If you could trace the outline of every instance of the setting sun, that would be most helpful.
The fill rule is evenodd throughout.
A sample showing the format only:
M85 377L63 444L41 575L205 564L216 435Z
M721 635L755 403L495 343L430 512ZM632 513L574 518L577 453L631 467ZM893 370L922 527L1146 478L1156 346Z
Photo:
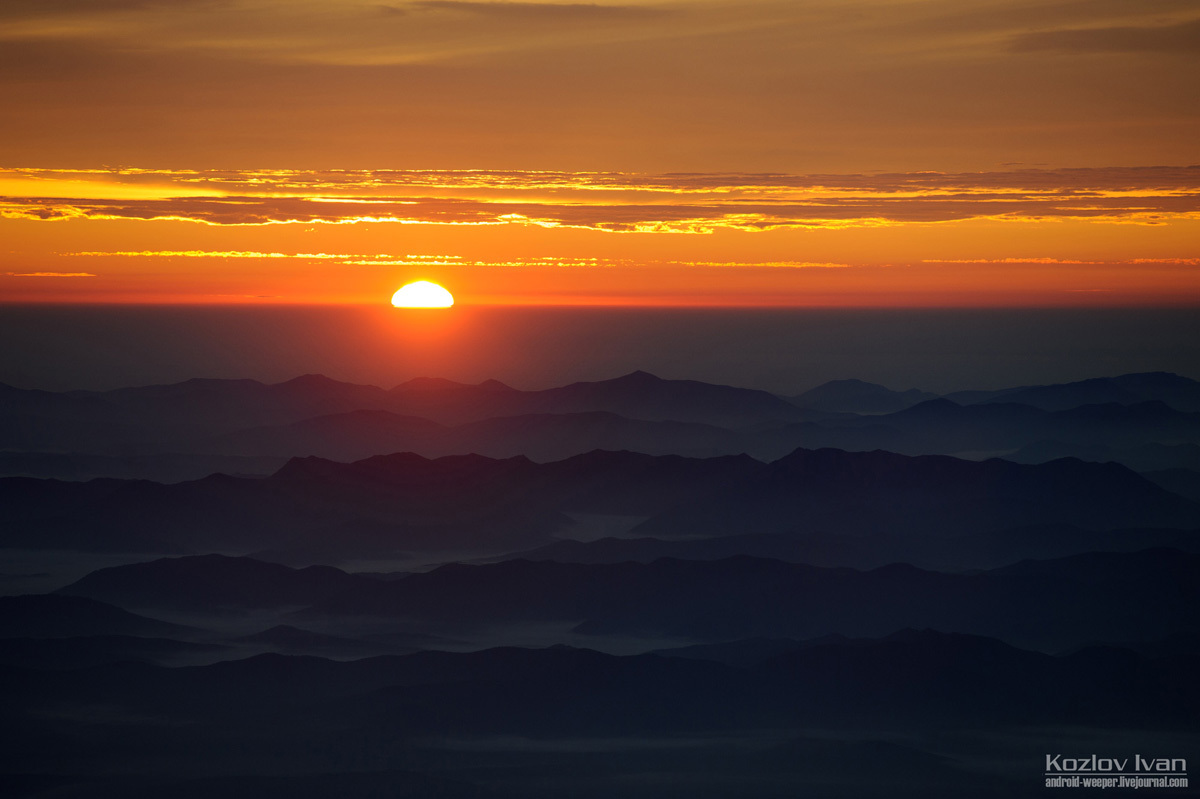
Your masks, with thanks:
M392 295L392 306L406 308L445 308L453 306L454 299L450 292L441 286L428 281L419 281L405 285Z

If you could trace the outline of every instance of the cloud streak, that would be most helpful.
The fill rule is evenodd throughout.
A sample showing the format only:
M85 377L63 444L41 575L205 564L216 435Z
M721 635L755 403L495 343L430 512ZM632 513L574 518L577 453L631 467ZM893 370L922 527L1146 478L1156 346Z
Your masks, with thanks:
M8 272L5 276L12 277L40 277L63 278L75 278L98 277L95 274L83 272L73 272L69 273L63 272L38 272L20 273Z
M975 173L911 173L826 175L673 173L669 174L398 170L308 171L1 170L0 216L31 220L96 219L180 220L213 225L397 223L439 225L531 225L615 232L710 232L721 229L757 231L785 228L871 227L987 219L1018 221L1065 219L1145 224L1200 218L1200 166L1097 169L1021 170Z
M420 0L409 5L421 10L446 11L506 19L545 20L566 20L577 19L582 22L597 20L629 17L638 18L662 15L666 10L642 6L618 5L604 5L592 3L480 2L474 2L467 0Z
M516 267L603 268L657 267L672 268L813 269L853 268L849 263L787 260L753 261L675 260L596 257L528 256L503 260L472 259L457 255L402 254L288 253L251 251L159 250L135 251L83 251L63 253L67 257L171 259L175 258L269 260L330 261L349 266L509 268Z
M1200 18L1166 25L1148 26L1128 26L1053 30L1032 32L1016 36L1012 41L1012 49L1017 52L1049 51L1087 53L1122 52L1179 53L1200 55Z

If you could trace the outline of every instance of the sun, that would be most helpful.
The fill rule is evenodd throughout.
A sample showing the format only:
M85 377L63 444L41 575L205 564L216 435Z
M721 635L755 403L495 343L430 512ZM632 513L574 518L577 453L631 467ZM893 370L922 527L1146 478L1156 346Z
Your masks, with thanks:
M450 292L438 284L427 281L418 281L405 285L395 292L391 301L393 306L405 308L447 308L453 306L454 299Z

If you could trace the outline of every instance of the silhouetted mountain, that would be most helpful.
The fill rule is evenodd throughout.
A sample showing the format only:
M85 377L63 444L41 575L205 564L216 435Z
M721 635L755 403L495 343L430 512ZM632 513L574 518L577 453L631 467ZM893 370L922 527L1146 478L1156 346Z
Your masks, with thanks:
M564 510L622 515L653 515L713 492L724 486L736 485L763 472L768 466L747 456L728 456L700 459L672 455L652 456L627 452L595 451L556 462L537 466L534 496L542 492Z
M1142 476L1164 489L1195 502L1200 502L1200 471L1191 469L1178 468L1155 471L1142 472Z
M188 477L210 467L252 472L271 463L237 454L305 454L258 478L215 475L170 485L142 480L0 479L0 543L19 564L3 571L79 575L84 552L268 552L286 562L340 562L376 575L210 554L100 569L54 594L0 598L0 794L18 796L502 796L507 799L838 796L907 797L1010 796L1045 792L1028 765L1050 751L1124 752L1133 729L1141 751L1163 751L1200 718L1200 503L1194 463L1200 440L1200 383L1162 372L941 397L840 380L793 398L638 373L539 391L421 378L387 391L310 375L281 384L206 379L108 392L36 392L0 387L0 471ZM673 648L622 657L568 646L528 649L496 644L586 641L615 652ZM213 619L208 631L135 615L114 605L156 616ZM1005 452L1031 464L978 458Z
M644 372L638 371L615 379L576 383L561 387L536 391L519 391L492 380L473 387L440 380L412 381L392 389L393 410L455 424L497 417L538 414L613 413L630 419L687 422L727 427L734 427L799 419L802 415L795 406L767 392L684 380L665 380Z
M809 644L790 638L775 638L759 637L712 644L700 644L657 650L648 653L666 657L676 657L688 659L710 660L732 666L745 667L757 666L767 660L783 653L790 652ZM843 636L832 635L817 639L819 645L845 640Z
M202 447L213 451L248 456L317 456L343 461L357 460L388 452L414 452L430 458L473 453L499 458L522 455L538 461L558 460L603 448L659 455L672 454L703 457L741 452L745 448L741 437L731 431L709 425L669 421L632 420L609 412L542 414L495 418L448 427L421 418L401 416L383 411L358 411L350 413L316 418L284 426L259 428L231 433L203 443Z
M287 459L279 457L244 457L233 455L179 454L169 453L138 455L102 455L66 452L0 452L0 475L82 481L103 478L130 480L149 480L168 483L196 480L218 472L234 475L267 475L279 469Z
M157 781L149 786L117 784L113 795L126 799L155 799L168 795L176 799L210 799L216 795L226 799L325 799L336 796L340 799L422 799L427 796L442 799L488 799L492 797L512 797L506 792L500 792L467 782L411 771L379 771L320 774L212 776L183 780Z
M1025 722L1069 717L1083 723L1125 723L1150 717L1183 719L1195 713L1195 708L1171 707L1160 691L1172 679L1128 650L1085 650L1063 659L1019 649L990 638L907 629L877 642L845 641L822 646L798 648L766 660L760 672L785 680L792 689L789 699L802 705L811 717L848 724L870 723L881 718L904 717L907 723L968 723L979 720ZM1106 696L1105 707L1090 706L1088 697Z
M258 424L281 424L330 413L385 407L388 395L379 388L341 383L314 374L271 386L252 380L193 379L178 384L119 389L105 392L78 391L61 394L6 388L0 391L0 447L30 451L66 451L99 454L143 454L180 451L178 445L208 435Z
M19 522L0 532L4 545L38 548L109 549L157 552L335 548L343 558L357 552L393 552L414 547L469 547L490 548L544 543L549 532L569 520L544 505L531 507L519 494L499 488L505 482L520 486L511 472L525 473L536 466L525 459L498 461L474 457L428 461L417 456L395 456L346 465L311 459L292 461L269 479L239 479L220 475L170 486L144 482L101 481L79 484L9 478L0 481L0 496L11 500L0 513Z
M1192 443L1176 444L1147 443L1124 447L1116 447L1095 441L1067 442L1052 440L1045 440L1032 443L1004 456L1006 460L1022 463L1041 463L1066 457L1095 462L1117 461L1140 473L1181 468L1200 471L1200 445Z
M127 635L92 635L94 636L59 638L0 638L0 664L36 669L73 670L101 665L132 662L160 665L174 665L198 658L217 659L230 649L217 644L185 642L169 639Z
M187 449L193 442L229 431L261 425L288 424L323 415L362 410L388 409L391 397L380 388L343 383L317 375L308 375L270 386L254 380L193 379L177 384L128 388L102 392L81 391L58 394L0 387L0 448L48 453L67 452L125 456L192 452Z
M664 380L640 370L622 377L605 381L576 383L559 388L529 393L537 395L531 400L541 412L573 413L593 411L608 411L631 418L655 420L670 420L736 427L772 421L786 421L798 418L795 407L782 399L766 392L705 383L691 380Z
M1178 410L1185 411L1200 412L1200 382L1173 373L1163 372L1149 372L1145 373L1132 373L1110 378L1113 383L1145 400L1158 400Z
M1132 581L1163 580L1173 586L1181 580L1184 586L1193 579L1196 566L1200 564L1200 558L1168 549L1149 549L1116 557L1111 553L1083 553L1052 560L1026 560L990 571L996 577L1044 577L1048 576L1077 583L1102 584L1115 584Z
M1046 424L1046 414L1036 409L1019 405L960 406L946 399L932 399L890 414L837 421L815 425L803 439L805 448L837 448L862 451L880 449L908 454L933 454L972 451L1004 451L1023 444L1029 435L1042 433Z
M428 652L342 663L312 658L265 656L207 666L166 669L131 664L26 677L17 691L7 680L2 697L18 712L53 698L68 709L92 696L152 717L173 717L177 723L159 733L166 743L209 742L228 726L242 730L239 740L282 743L303 736L321 736L320 758L350 749L365 735L401 740L433 735L555 737L631 736L799 728L810 725L839 729L861 724L913 730L932 724L1187 722L1197 717L1196 703L1171 695L1182 683L1178 676L1129 650L1092 648L1062 658L1018 649L985 637L908 630L873 641L834 640L784 651L748 668L700 659L649 655L618 657L566 646L543 649L499 648L470 653ZM338 745L333 738L356 730ZM57 723L70 729L68 715Z
M597 450L629 451L653 455L681 455L687 457L712 457L745 452L745 444L741 436L726 429L707 424L666 420L646 421L631 419L609 412L596 411L565 414L543 414L491 419L459 426L448 438L447 444L456 452L475 452L493 457L510 457L521 454L539 461L560 460Z
M1156 527L1186 529L1200 526L1200 508L1119 466L1066 461L1027 466L996 460L978 463L937 456L910 458L894 454L801 450L769 465L744 456L697 459L599 451L543 465L521 458L497 460L471 455L430 460L411 454L380 456L345 465L317 458L293 459L269 479L249 479L220 476L172 485L109 479L76 484L13 478L0 480L0 519L10 522L0 532L0 544L19 547L132 551L307 551L335 558L436 549L511 551L549 543L553 534L571 524L566 512L652 517L637 529L652 538L721 537L746 533L791 535L808 542L807 552L818 558L863 547L894 557L911 550L911 536L937 537L1059 523L1095 530Z
M1077 712L1076 702L1087 693L1083 685L1062 691L1072 674L1064 659L1013 648L993 639L961 634L909 629L876 640L833 635L805 641L783 638L758 638L661 650L657 654L667 657L709 660L753 669L758 678L784 685L779 692L780 701L804 704L805 712L826 722L864 721L894 715L919 724L933 715L945 723L959 708L970 707L967 716L994 718L1011 711L1023 716L1061 713L1068 708ZM1136 663L1148 672L1154 669L1141 662ZM920 708L911 705L919 695ZM1151 678L1151 682L1161 681L1162 675Z
M172 481L200 476L205 469L266 474L273 463L238 458L310 455L350 460L403 450L433 456L470 453L552 460L601 448L660 454L710 455L746 453L770 461L798 448L883 449L909 454L1002 454L1044 442L1063 441L1061 454L1127 461L1122 452L1152 445L1175 446L1200 444L1200 384L1178 376L1155 373L989 392L958 392L942 400L916 390L900 392L855 380L833 381L790 401L764 392L683 380L664 380L640 371L620 378L524 392L490 380L474 386L430 378L412 380L389 391L309 375L272 386L249 380L192 380L173 385L62 394L0 387L0 464L0 472L82 479L93 475L142 477Z
M293 654L314 655L335 658L352 658L389 653L394 654L413 650L413 648L386 644L378 640L372 641L318 633L288 625L278 625L262 632L230 639L234 643L262 645L282 654Z
M972 574L946 574L898 564L869 571L823 568L743 557L714 561L659 560L649 564L624 563L595 565L516 561L481 566L449 565L396 582L365 585L314 605L299 616L364 616L418 619L439 625L468 627L534 621L582 622L575 629L581 633L672 637L706 641L754 637L812 638L832 634L870 637L903 627L923 627L996 636L1020 644L1054 649L1099 640L1138 640L1200 629L1200 556L1169 550L1150 550L1134 554L1101 553ZM1094 578L1100 568L1108 570L1108 581Z
M359 585L364 579L327 566L311 566L300 570L246 558L212 554L154 561L100 569L57 591L61 595L86 597L129 608L159 608L201 610L268 608L308 605Z
M990 391L964 391L947 394L947 398L961 404L973 404L995 402L1024 404L1050 411L1059 411L1090 404L1114 404L1129 405L1147 401L1160 401L1179 411L1200 412L1200 382L1171 373L1151 372L1103 378L1096 378L1068 383L1038 386L1028 386Z
M262 484L286 492L298 502L351 503L359 512L381 506L403 511L410 526L422 513L477 518L492 507L526 519L568 511L631 515L651 515L761 472L768 466L745 456L702 459L667 456L655 457L636 453L596 451L548 464L539 464L522 457L498 460L479 456L454 456L430 460L409 454L384 455L346 465L315 458L295 459Z
M830 412L861 414L878 414L895 412L927 400L935 399L937 395L915 389L904 391L894 391L883 386L854 379L833 380L789 399L799 407Z
M202 442L209 453L216 438L260 427L283 427L318 418L365 412L378 411L421 419L403 422L411 427L476 422L498 417L607 413L635 420L682 422L724 427L737 427L802 420L806 415L792 404L767 392L682 380L664 380L640 371L612 380L579 383L540 391L518 391L492 380L473 386L433 379L414 380L388 391L309 375L271 386L252 380L193 379L178 384L62 394L0 386L0 447L12 450L117 455L194 451L181 448ZM229 443L245 446L259 436L257 452L278 445L287 430L242 434ZM291 431L295 436L314 435L335 422L327 420ZM385 425L387 417L375 416L375 425ZM238 454L235 447L222 452Z
M360 410L386 410L451 423L530 413L573 413L603 411L639 419L663 419L715 424L737 424L797 418L794 406L766 392L683 380L665 380L641 371L610 380L587 382L538 391L519 391L492 380L474 386L424 377L387 390L345 383L310 374L281 384L265 385L253 380L190 380L180 384L127 389L98 393L76 392L77 398L95 398L128 411L155 416L170 412L192 420L192 425L228 425L229 420L284 423L317 416Z
M101 418L111 411L111 404L91 394L84 392L56 392L34 389L23 389L0 382L0 414L7 416L49 414L62 414L69 417L82 418Z
M146 489L150 490L157 484L107 479L99 479L81 483L16 477L0 479L0 545L12 548L95 551L176 551L173 546L159 539L150 531L141 532L117 525L96 527L93 523L95 512L110 504L113 497Z
M587 542L570 540L557 541L535 549L512 554L503 558L570 563L599 564L629 562L649 563L662 558L674 558L692 560L713 560L742 555L794 562L813 562L814 542L781 535L745 535L686 540L667 540L652 538L620 538L608 537Z
M974 452L1005 453L1045 441L1069 442L1062 454L1074 454L1073 446L1087 454L1142 447L1152 443L1200 440L1200 414L1179 412L1158 401L1123 405L1116 404L1083 406L1053 413L1022 404L996 402L964 406L947 399L934 399L891 414L842 418L796 424L761 433L746 450L759 457L783 456L782 447L835 448L857 451L880 449L911 455Z
M1098 530L1143 526L1188 528L1200 526L1200 507L1164 490L1120 465L1063 460L1030 466L994 459L977 463L943 456L908 457L884 452L850 453L824 448L816 451L800 450L773 463L758 478L661 515L638 526L637 533L653 536L714 536L739 531L764 533L819 532L886 537L899 533L965 530L983 531L1060 522Z
M440 378L423 377L410 380L389 390L389 407L395 412L433 419L448 425L519 413L522 406L522 396L526 393L495 380L488 380L476 385L464 384Z
M1178 411L1161 401L1154 400L1125 405L1119 404L1085 405L1052 414L1051 419L1056 437L1068 440L1102 441L1116 447L1132 447L1148 442L1176 443L1182 440L1200 440L1200 413Z
M0 383L0 450L35 450L44 448L71 449L87 446L107 447L122 440L126 443L140 441L142 432L136 422L106 400L96 396L22 389Z
M195 631L189 628L140 616L102 602L86 598L46 594L0 597L0 638L67 638L85 636L122 636L161 637L184 636Z
M268 655L198 667L163 668L128 662L62 672L1 666L0 700L11 723L0 727L9 774L29 775L2 783L34 795L139 796L474 796L474 786L487 784L506 797L611 796L615 792L650 799L677 795L682 780L690 797L768 796L961 797L963 780L985 774L989 797L1032 795L1023 776L997 777L997 751L1023 765L1068 728L1104 749L1136 729L1139 740L1178 740L1179 730L1194 727L1200 707L1194 684L1195 655L1180 650L1159 658L1120 648L1092 647L1060 657L1025 651L977 636L906 630L874 640L825 639L792 646L755 640L727 644L713 659L684 655L619 657L571 647L490 649L471 653L427 652L346 662ZM987 746L983 759L962 761L982 737ZM964 730L970 743L946 752Z
M1143 529L1089 530L1069 525L1045 524L988 531L969 531L953 536L916 531L907 535L893 530L883 535L849 535L840 531L807 531L803 534L752 534L680 540L608 537L590 541L563 540L530 550L492 558L596 564L630 562L649 563L660 558L714 560L741 555L822 566L846 566L861 569L876 568L896 562L908 562L926 569L953 570L994 568L1027 558L1052 559L1084 552L1130 552L1156 547L1200 553L1200 530Z
M278 457L317 456L346 461L358 460L387 452L428 452L432 443L438 441L446 430L445 426L422 418L399 415L383 410L357 410L344 413L317 417L287 424L258 427L230 433L202 442L201 446L206 450L244 456L271 456Z
M349 384L311 373L282 383L267 385L255 380L192 379L178 384L150 386L91 393L76 393L97 397L143 419L148 423L170 430L185 426L196 433L268 423L286 423L316 416L355 410L387 408L388 394L379 387Z

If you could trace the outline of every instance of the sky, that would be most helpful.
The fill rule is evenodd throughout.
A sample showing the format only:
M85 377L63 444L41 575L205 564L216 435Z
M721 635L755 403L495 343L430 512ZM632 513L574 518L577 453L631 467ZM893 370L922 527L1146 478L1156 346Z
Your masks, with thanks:
M867 308L1192 307L1200 303L1200 5L1192 0L976 0L865 0L552 2L299 0L10 0L0 6L0 300L11 303L274 304L384 304L399 285L422 278L443 283L462 305L734 306Z

